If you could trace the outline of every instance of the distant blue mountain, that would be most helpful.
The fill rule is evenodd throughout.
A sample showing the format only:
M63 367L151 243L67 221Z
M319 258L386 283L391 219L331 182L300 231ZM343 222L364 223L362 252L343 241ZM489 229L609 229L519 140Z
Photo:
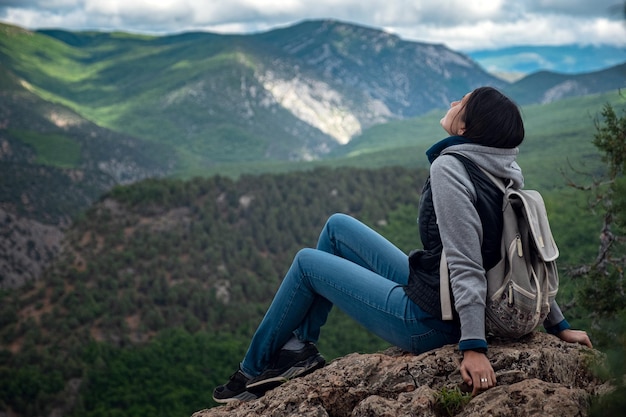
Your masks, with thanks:
M528 74L544 70L561 73L572 74L577 74L601 70L626 62L626 48L621 48L609 46L590 46L567 45L563 46L524 46L512 47L494 50L482 50L466 53L490 73L521 73Z

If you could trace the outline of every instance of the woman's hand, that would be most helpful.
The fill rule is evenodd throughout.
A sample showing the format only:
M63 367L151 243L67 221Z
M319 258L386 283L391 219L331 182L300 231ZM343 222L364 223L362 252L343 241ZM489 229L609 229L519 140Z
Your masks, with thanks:
M472 395L476 395L481 391L486 390L496 385L496 375L486 354L470 350L463 352L463 359L460 368L461 376L466 383L473 388Z
M558 333L557 336L562 340L571 343L578 343L586 346L590 348L593 347L589 337L585 331L577 330L567 329Z

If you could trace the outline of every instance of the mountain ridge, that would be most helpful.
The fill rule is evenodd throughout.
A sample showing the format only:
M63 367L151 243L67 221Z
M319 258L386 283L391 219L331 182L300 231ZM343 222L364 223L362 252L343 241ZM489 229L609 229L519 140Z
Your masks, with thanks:
M548 71L542 71L531 74L514 83L506 88L507 93L516 98L517 103L521 105L533 103L549 103L572 97L584 96L596 93L602 90L604 83L616 86L626 86L626 62L598 71L573 75Z
M480 85L492 85L529 102L554 86L541 85L542 75L518 84L511 84L489 74L467 55L449 49L443 45L407 41L378 29L329 20L310 20L287 27L250 35L220 35L207 32L193 32L162 36L137 35L114 32L71 32L59 30L25 31L2 24L0 54L7 69L34 87L33 91L46 99L60 102L97 124L141 139L175 146L182 172L198 172L216 164L255 160L314 160L347 143L370 127L391 121L415 117L437 108L442 109L451 101ZM580 86L554 98L601 92L616 86L615 75L608 83L587 77L573 81Z
M238 159L256 158L292 160L317 158L366 127L392 118L412 116L436 104L444 107L451 99L480 84L501 82L472 63L480 79L467 82L463 73L443 84L439 79L442 68L427 68L429 75L411 68L416 60L386 44L389 40L415 46L383 32L335 22L306 23L318 27L317 44L298 53L316 54L331 51L325 62L337 65L332 71L328 65L315 71L310 60L306 66L287 50L276 46L276 38L291 39L283 32L245 36L221 35L198 33L168 37L142 37L116 34L74 33L59 31L34 32L35 36L46 36L41 42L62 42L42 50L28 44L32 36L2 47L6 60L16 74L41 90L48 91L49 98L64 101L85 117L103 126L145 139L171 143L174 137L185 156L199 167L233 159L230 144L241 141ZM375 44L391 58L396 56L395 68L380 68L372 63L364 68L353 66L359 59L367 61L369 52L359 50L374 33L385 42ZM424 87L406 82L417 79L435 83L444 89L431 98ZM58 62L68 62L69 66L46 69L50 64L37 58L39 54L51 60L54 50L61 54ZM21 57L14 48L25 43L31 51L27 65L14 59ZM93 81L82 88L72 80L80 78L93 73ZM346 56L340 48L353 47ZM366 31L367 37L350 40ZM59 74L67 71L72 79ZM294 26L289 33L303 29Z

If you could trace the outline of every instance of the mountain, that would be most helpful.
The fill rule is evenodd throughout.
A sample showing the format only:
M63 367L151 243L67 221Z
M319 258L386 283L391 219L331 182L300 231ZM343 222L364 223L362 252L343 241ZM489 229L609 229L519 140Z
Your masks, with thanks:
M170 157L172 151L165 145L146 141L100 127L64 105L47 101L32 91L33 86L18 78L0 62L0 213L2 238L0 242L0 288L18 287L38 278L59 252L62 242L63 230L69 226L77 215L115 185L132 183L142 179L164 177L175 171L176 161Z
M468 52L466 54L476 61L488 71L492 73L516 73L528 75L536 72L545 71L568 74L580 74L598 71L621 64L626 62L626 48L603 45L569 45L553 46L528 45L488 50L479 50Z
M543 71L532 74L520 80L505 88L506 93L515 98L518 104L522 105L534 103L549 103L558 101L566 98L590 95L626 86L626 63L602 70L590 73L572 75Z
M221 35L210 33L185 33L168 36L150 36L115 33L46 30L31 32L8 25L0 25L0 57L5 70L44 100L65 106L95 125L141 140L166 146L177 167L175 173L186 177L214 172L234 164L313 160L320 159L351 141L373 126L426 114L434 109L445 109L451 101L480 85L492 85L510 92L513 98L522 97L524 103L532 103L528 97L545 98L554 86L532 79L516 86L491 75L468 56L438 45L407 41L380 30L331 20L303 21L290 27L249 35ZM596 79L607 75L603 72L576 79L578 87L569 90L569 95L608 91L624 85L617 76L601 82Z
M13 208L16 214L29 215L49 224L68 224L77 212L75 208L86 206L115 184L128 184L144 178L170 175L175 168L174 161L168 155L172 151L165 146L102 128L63 105L44 100L32 91L32 86L16 77L0 63L0 145L0 172L4 180L1 185L2 194L1 207Z
M218 163L258 160L302 160L317 158L362 132L367 127L387 121L419 115L435 107L446 107L451 100L482 84L504 86L503 82L487 73L468 57L442 46L409 42L379 30L332 21L309 21L288 28L246 36L194 33L156 37L116 33L45 31L29 32L3 24L0 38L2 62L13 74L33 86L34 91L48 100L63 103L98 125L142 139L175 146L186 170L197 173Z

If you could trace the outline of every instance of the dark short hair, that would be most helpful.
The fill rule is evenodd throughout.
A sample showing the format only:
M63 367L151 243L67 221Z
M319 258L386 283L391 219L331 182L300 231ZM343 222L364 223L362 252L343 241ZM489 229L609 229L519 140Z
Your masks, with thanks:
M465 129L463 136L468 138L477 143L487 146L502 148L513 148L520 145L524 139L525 131L520 111L518 107L513 101L496 89L491 87L481 87L472 91L465 105L463 118L465 123Z

